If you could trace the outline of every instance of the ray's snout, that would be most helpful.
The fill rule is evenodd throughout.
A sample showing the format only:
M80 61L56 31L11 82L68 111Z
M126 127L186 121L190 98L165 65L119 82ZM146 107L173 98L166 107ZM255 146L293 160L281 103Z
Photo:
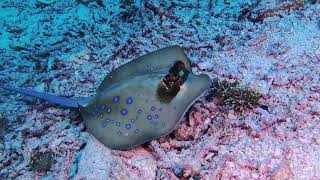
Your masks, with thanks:
M211 81L208 75L204 74L196 75L192 73L190 73L188 78L186 82L185 83L185 88L187 88L189 92L190 91L197 91L201 94L209 89L211 84Z

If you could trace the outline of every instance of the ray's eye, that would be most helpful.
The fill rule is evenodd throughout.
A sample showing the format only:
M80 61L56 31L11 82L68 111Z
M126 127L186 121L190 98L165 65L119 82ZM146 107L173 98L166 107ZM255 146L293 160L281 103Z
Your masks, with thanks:
M189 72L188 71L185 67L184 63L181 61L176 61L174 65L170 68L169 72L169 76L170 75L174 76L179 77L180 80L184 82L185 80L186 82L187 77Z
M189 72L185 67L184 63L181 61L176 61L174 65L170 68L169 72L162 78L159 84L157 91L158 99L162 102L168 103L177 95L180 90L180 85L181 87L186 80L187 80Z

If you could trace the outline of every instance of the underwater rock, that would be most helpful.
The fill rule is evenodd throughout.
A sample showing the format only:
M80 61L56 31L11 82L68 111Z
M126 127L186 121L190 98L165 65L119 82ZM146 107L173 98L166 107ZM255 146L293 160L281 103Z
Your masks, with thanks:
M90 3L96 1L94 0L76 0L79 2L85 5L89 4Z
M37 0L37 4L40 5L48 5L52 4L57 0Z
M37 2L40 2L46 4L51 4L57 1L55 0L37 0Z
M36 151L32 153L31 158L29 164L30 170L34 170L40 172L45 172L50 170L55 161L53 152L40 152L36 150Z
M2 141L4 136L6 132L7 124L6 120L0 112L0 141Z

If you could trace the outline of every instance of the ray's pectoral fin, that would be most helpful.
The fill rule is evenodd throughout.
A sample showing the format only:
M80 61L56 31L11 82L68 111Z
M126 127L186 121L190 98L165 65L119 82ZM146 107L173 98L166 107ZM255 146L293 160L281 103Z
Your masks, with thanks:
M90 100L92 98L71 98L53 95L51 94L38 92L28 89L18 88L8 85L0 85L0 88L7 90L12 91L34 97L47 101L51 103L60 105L66 107L72 107L77 108L80 106L86 106L86 105Z
M176 45L175 45L152 52L139 57L121 66L114 70L104 79L100 85L97 90L98 92L102 92L107 89L115 83L127 78L130 77L138 76L143 74L147 74L156 70L163 69L169 69L173 62L177 61L181 61L184 65L186 70L191 71L191 65L189 61L182 48Z

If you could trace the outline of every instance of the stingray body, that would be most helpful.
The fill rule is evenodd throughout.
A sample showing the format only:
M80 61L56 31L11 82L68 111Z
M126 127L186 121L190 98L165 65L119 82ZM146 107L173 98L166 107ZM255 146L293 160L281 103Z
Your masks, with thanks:
M69 107L75 107L79 109L89 132L102 143L106 146L112 149L123 150L127 150L151 140L155 139L168 134L175 128L185 113L195 100L208 90L211 81L207 75L194 75L191 71L190 63L183 51L179 46L172 46L147 54L119 67L108 75L98 88L95 96L87 98L70 98L62 97L4 85L0 87L43 99L47 101Z

